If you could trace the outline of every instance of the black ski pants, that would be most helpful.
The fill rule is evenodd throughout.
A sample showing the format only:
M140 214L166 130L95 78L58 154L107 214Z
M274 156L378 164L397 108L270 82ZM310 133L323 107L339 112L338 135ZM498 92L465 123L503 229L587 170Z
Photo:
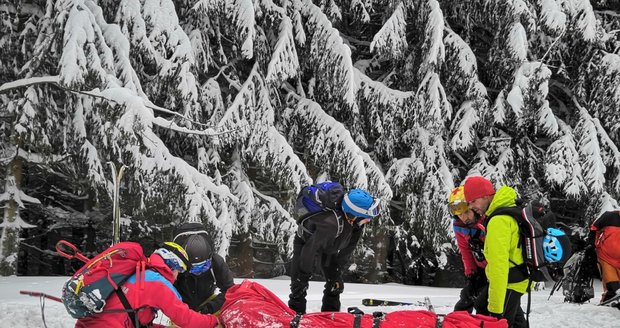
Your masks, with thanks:
M330 311L339 312L341 307L340 294L343 292L344 286L341 273L337 264L336 255L325 254L321 254L321 265L323 274L326 278L326 282L324 286L321 311ZM300 272L299 265L302 248L304 244L304 240L295 235L293 255L290 272L291 276L291 286L290 284L291 293L289 296L288 306L298 313L305 314L307 305L306 297L311 274Z
M506 319L510 328L526 328L527 324L524 312L521 306L521 298L523 294L507 288L506 293L504 307L504 313L502 313L502 317ZM485 288L479 297L488 300L488 288ZM486 314L485 312L480 314Z

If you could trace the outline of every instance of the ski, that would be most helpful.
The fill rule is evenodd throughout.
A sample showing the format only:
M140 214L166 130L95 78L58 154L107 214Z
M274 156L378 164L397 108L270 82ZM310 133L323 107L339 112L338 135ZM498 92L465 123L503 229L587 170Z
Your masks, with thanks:
M410 305L425 306L424 302L412 302L414 303L409 302L393 301L377 299L372 299L368 298L362 300L362 305L367 306L406 306Z
M434 308L431 302L429 297L428 296L424 298L424 305L427 309L429 311L435 313L435 312Z
M120 242L120 212L119 199L120 183L123 176L126 166L123 164L117 172L115 164L112 162L108 162L109 165L112 172L113 186L113 198L112 196L113 204L113 245Z

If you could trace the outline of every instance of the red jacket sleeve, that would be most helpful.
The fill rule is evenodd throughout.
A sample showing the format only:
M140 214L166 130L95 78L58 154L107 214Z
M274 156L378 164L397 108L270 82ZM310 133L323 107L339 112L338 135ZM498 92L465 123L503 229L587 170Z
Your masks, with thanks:
M213 328L217 326L218 322L215 316L208 314L204 314L191 310L187 304L183 303L173 288L172 284L167 284L158 280L157 282L152 282L148 285L150 290L141 293L141 299L150 306L154 307L160 310L173 322L177 325L184 328Z
M454 226L454 231L456 236L457 244L459 248L464 267L464 275L468 276L474 273L478 268L475 261L471 250L469 244L468 240L470 236L460 232L457 226Z

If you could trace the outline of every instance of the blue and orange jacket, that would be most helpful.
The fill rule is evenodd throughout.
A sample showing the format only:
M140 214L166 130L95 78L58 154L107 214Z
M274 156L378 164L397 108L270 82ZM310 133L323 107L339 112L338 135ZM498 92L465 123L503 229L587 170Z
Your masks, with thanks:
M477 260L471 247L470 242L471 238L477 238L483 243L486 236L486 229L483 223L484 221L484 217L480 218L475 224L467 225L457 218L456 216L453 221L453 229L460 252L464 267L464 274L468 277L480 269L484 269L487 263L486 260L481 261Z
M137 314L141 325L147 326L153 320L158 310L160 310L179 327L190 328L212 328L217 326L218 322L215 316L196 312L190 309L187 304L183 303L179 294L172 284L174 280L174 274L159 255L154 254L149 257L149 267L141 278L137 279L135 273L120 287L133 309L141 309ZM133 328L134 326L117 295L113 293L108 299L103 312L77 320L75 328ZM168 327L162 325L154 324L150 327Z

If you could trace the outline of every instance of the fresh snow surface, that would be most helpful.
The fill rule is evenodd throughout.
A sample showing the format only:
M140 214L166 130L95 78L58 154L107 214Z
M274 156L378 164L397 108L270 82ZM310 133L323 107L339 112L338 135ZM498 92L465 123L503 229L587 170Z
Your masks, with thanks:
M563 303L562 290L558 291L548 300L550 286L545 290L533 292L532 297L531 327L559 328L580 327L620 327L620 310L595 305L600 298L601 288L600 281L595 281L595 298L583 305ZM19 290L37 291L60 297L61 288L67 277L12 277L0 277L0 328L18 327L22 328L43 327L40 302L39 298L19 294ZM399 310L415 310L424 308L417 306L383 307L365 307L361 305L361 298L376 298L409 302L423 301L425 295L429 297L437 313L451 312L461 289L401 285L394 283L379 285L345 283L345 292L341 296L343 310L351 306L356 306L366 312L380 311L389 312ZM48 328L73 327L75 321L66 313L62 304L46 299L44 311ZM288 297L289 277L283 276L272 279L254 279L259 283L265 286L286 302ZM308 312L316 312L320 310L323 282L310 282L308 301ZM521 301L525 311L527 303L527 296L525 294ZM159 317L155 321L165 323L168 321ZM242 281L237 279L237 283Z

